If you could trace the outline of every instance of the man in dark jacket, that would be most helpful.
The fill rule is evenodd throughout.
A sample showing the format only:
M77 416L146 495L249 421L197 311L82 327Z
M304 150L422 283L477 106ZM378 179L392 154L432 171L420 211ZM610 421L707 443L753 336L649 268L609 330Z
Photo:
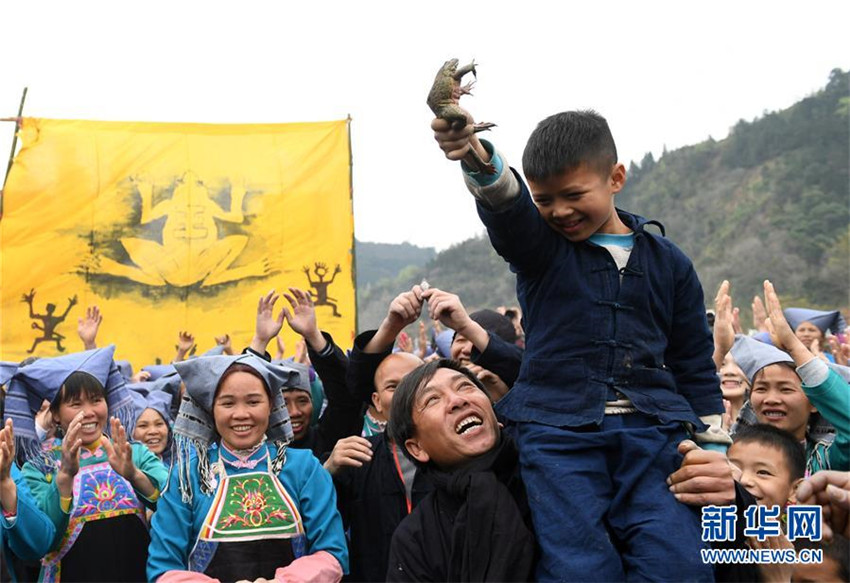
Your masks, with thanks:
M350 534L350 573L347 579L351 581L382 581L386 574L390 542L394 529L431 488L430 483L382 432L367 438L352 436L339 440L324 465L333 478L337 494L337 504L345 526ZM386 357L379 365L375 375L376 392L380 397L376 399L385 415L389 415L389 408L396 386L406 374L422 365L422 361L413 354L401 352Z
M404 446L405 452L434 483L435 488L398 527L391 542L387 581L527 581L533 578L536 548L525 491L519 475L518 454L513 440L501 431L488 394L479 379L467 369L450 360L438 360L421 367L406 376L399 386L393 399L388 431L393 442Z

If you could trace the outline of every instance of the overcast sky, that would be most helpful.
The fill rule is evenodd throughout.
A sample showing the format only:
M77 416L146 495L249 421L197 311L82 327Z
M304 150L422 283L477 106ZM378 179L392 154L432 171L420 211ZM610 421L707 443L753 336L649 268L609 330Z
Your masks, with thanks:
M56 118L227 123L313 121L352 118L356 236L362 241L407 242L442 249L482 231L456 165L444 159L433 141L425 98L438 67L449 57L480 63L476 94L461 101L478 119L499 124L490 137L518 167L523 145L537 121L557 111L592 107L608 118L624 163L708 138L722 139L736 122L789 106L826 84L831 68L850 68L847 34L850 2L662 1L631 2L439 1L254 2L166 1L55 2L8 0L0 3L0 116L15 115L23 86L29 86L24 115ZM4 163L11 144L13 123L0 124L0 150Z

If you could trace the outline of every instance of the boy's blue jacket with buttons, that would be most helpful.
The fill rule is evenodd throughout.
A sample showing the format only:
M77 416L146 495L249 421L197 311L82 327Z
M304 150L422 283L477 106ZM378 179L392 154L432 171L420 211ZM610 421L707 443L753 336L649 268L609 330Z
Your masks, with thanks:
M698 432L706 429L699 417L723 412L722 397L713 361L713 339L707 323L701 285L690 259L663 235L661 225L618 209L621 220L635 233L634 246L622 276L607 250L587 241L574 243L552 230L538 212L522 179L514 172L523 192L505 207L493 212L478 203L479 215L486 226L493 246L517 274L517 293L526 334L526 351L518 378L512 390L496 406L500 413L512 421L572 427L601 423L611 388L626 395L639 411L657 416L661 422L690 421ZM662 236L643 229L649 223L659 226Z

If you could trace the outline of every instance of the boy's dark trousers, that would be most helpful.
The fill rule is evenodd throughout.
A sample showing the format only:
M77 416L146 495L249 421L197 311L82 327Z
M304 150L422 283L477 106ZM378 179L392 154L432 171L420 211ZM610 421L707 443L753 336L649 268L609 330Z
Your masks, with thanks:
M714 581L713 566L702 564L700 549L708 547L701 540L700 511L678 502L668 489L666 478L681 465L682 456L677 451L678 443L689 436L680 423L661 424L652 417L637 412L623 415L606 415L602 424L570 429L534 423L518 423L516 432L520 455L522 477L526 487L534 525L542 553L537 572L538 581Z

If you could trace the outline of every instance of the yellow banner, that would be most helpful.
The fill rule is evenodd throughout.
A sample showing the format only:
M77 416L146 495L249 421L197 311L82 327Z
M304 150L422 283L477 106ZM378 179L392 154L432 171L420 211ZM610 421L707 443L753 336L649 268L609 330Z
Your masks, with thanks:
M83 349L75 329L87 306L98 305L104 316L97 344L117 344L117 358L130 360L137 371L143 365L173 360L179 330L194 333L199 353L216 345L213 337L230 334L236 352L247 346L252 337L258 298L273 288L297 287L312 292L321 329L331 332L341 346L351 346L356 322L353 276L353 222L350 180L348 121L255 125L161 124L38 119L26 118L19 133L22 145L7 179L0 223L2 318L0 359L16 361L31 355L49 356ZM293 354L297 338L285 323L283 334L287 357Z

